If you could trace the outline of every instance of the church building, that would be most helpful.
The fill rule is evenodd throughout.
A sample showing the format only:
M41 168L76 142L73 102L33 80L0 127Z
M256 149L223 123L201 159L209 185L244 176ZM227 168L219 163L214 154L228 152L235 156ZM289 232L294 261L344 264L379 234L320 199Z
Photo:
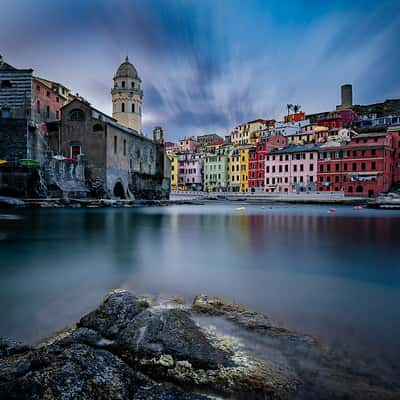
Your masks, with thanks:
M142 131L142 103L143 93L141 87L141 81L136 69L126 57L125 61L120 65L114 77L114 85L111 91L113 112L111 117L96 109L84 100L76 98L61 108L61 119L59 129L55 129L49 132L49 143L52 149L58 153L75 160L82 160L85 165L85 178L93 197L99 197L149 199L169 198L169 169L163 141L163 135L158 128L153 140L145 136Z

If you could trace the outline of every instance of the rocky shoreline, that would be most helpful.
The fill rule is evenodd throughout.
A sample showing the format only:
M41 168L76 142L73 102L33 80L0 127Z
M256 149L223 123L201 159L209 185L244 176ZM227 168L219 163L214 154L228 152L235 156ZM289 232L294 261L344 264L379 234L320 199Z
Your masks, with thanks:
M98 308L83 317L73 326L31 347L8 339L0 339L0 399L66 400L75 399L167 400L240 399L398 399L400 395L400 382L390 376L378 377L371 372L368 366L360 365L325 348L313 337L298 334L281 326L268 317L235 303L228 302L218 297L198 295L189 306L179 299L157 300L118 289L108 293Z

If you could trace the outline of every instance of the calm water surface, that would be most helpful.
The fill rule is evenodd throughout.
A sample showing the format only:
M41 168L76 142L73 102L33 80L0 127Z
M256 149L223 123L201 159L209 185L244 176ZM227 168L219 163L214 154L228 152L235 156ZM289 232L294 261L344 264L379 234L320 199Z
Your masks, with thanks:
M0 220L0 335L32 341L74 322L84 313L96 306L109 288L124 287L142 293L182 294L189 300L200 292L223 296L246 304L299 331L319 336L325 343L400 364L400 213L395 211L354 210L350 207L340 207L335 214L328 214L329 206L266 207L250 206L242 213L235 212L234 205L212 205L208 206L180 206L126 209L61 209L12 211L18 219Z

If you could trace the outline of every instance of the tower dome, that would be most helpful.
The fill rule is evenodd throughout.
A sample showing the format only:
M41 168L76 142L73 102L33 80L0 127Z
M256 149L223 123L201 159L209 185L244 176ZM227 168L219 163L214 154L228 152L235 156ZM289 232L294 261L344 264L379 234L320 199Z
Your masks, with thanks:
M138 78L138 74L136 69L129 61L128 56L126 56L125 60L119 67L116 73L115 78L131 78L136 79Z
M113 109L113 117L120 123L140 133L141 133L142 102L143 94L141 87L141 80L138 75L136 68L130 63L127 56L124 62L119 67L113 78L114 82L114 86L111 90Z

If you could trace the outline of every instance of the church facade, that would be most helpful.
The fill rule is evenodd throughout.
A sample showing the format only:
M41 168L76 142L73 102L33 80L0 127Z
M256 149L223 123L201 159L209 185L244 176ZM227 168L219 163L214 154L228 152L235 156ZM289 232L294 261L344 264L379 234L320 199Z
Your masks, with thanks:
M55 151L73 160L83 161L85 168L85 178L92 195L98 197L148 199L164 199L169 197L169 169L163 141L163 134L159 135L159 127L152 140L143 135L141 127L142 103L143 93L141 89L141 81L135 68L127 59L120 65L114 77L114 86L111 91L113 108L112 118L81 99L74 99L61 109L61 117L59 126L49 132L49 145Z

